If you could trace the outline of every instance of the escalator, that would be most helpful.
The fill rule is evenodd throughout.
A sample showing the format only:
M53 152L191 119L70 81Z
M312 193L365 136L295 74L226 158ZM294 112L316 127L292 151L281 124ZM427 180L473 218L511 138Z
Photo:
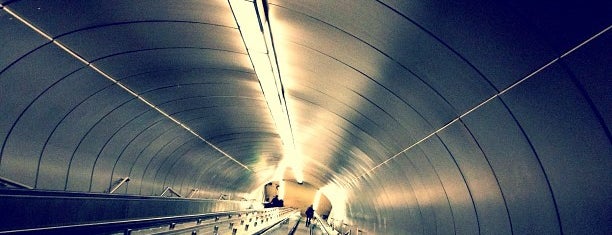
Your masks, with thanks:
M151 197L104 194L30 190L0 189L0 208L4 209L0 216L0 234L103 234L124 235L147 234L258 234L271 228L296 213L295 209L285 208L247 209L249 205L242 201Z
M269 235L326 235L331 234L335 235L337 233L329 233L322 229L321 223L322 222L316 219L313 219L313 223L308 226L305 225L305 218L298 213L291 216L285 221L272 228L264 233L262 234Z

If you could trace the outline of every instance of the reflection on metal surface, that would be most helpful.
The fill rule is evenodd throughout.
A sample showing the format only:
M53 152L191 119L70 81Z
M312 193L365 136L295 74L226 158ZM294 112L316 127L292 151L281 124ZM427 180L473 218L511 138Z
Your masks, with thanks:
M272 180L288 179L285 198L289 203L294 193L291 173L303 171L306 184L315 185L312 195L301 192L305 202L311 203L317 187L333 204L339 228L347 224L368 234L576 234L586 231L605 233L608 213L599 213L609 204L610 134L610 18L604 1L583 1L580 6L561 0L553 8L540 1L445 1L291 0L244 1L228 0L191 0L169 5L166 1L4 1L0 14L0 162L1 176L38 189L107 192L122 178L130 176L130 182L119 187L113 194L159 195L169 186L180 194L217 200L220 194L260 200L262 193L244 194Z
M360 173L362 167L356 166L364 163L369 164L373 155L364 153L361 145L351 145L356 141L361 141L368 133L360 129L360 123L351 120L363 118L363 113L370 113L368 97L376 92L377 84L358 70L339 57L333 57L337 53L351 57L349 61L368 61L373 60L371 56L345 47L346 43L336 34L325 35L324 29L312 22L313 18L306 18L302 21L287 13L286 9L278 7L276 0L270 7L270 23L272 28L284 85L289 113L291 114L297 155L304 157L304 171L310 182L322 186L332 182L346 184L351 177L341 177L331 172L345 172L350 175ZM312 23L314 29L309 28Z
M274 180L279 180L278 176L283 174L286 169L291 168L295 175L296 181L303 182L302 164L303 160L299 154L295 151L294 137L286 103L284 90L279 72L278 63L265 10L261 1L230 0L229 2L238 25L255 71L258 78L269 109L276 124L277 130L283 142L283 157L277 169Z
M190 133L194 135L199 139L228 158L247 170L250 171L249 167L240 162L212 143L204 138L186 125L166 112L160 109L160 108L143 97L99 68L98 67L81 56L76 52L52 37L39 28L30 23L25 19L6 7L1 8L38 33L69 54L73 57L89 67L121 88L161 114L183 128Z
M351 182L355 183L362 178L371 175L375 170L384 165L395 158L425 141L435 135L441 132L450 126L486 104L499 97L503 94L509 91L520 84L533 77L537 74L573 52L589 42L602 35L606 32L612 28L612 26L608 26L608 27L599 32L563 54L557 58L555 58L541 67L532 72L526 76L500 91L483 101L479 103L448 123L429 134L418 141L412 144L403 150L395 154L372 168L361 175L354 178Z
M319 192L327 197L330 201L332 205L332 209L329 216L337 219L343 219L347 217L347 211L346 207L348 200L348 190L340 187L334 184L329 184L319 189L318 193Z
M283 180L279 180L281 181L277 181L279 182L278 193L278 198L280 199L284 199L285 197L286 190L284 189L286 188L285 181Z

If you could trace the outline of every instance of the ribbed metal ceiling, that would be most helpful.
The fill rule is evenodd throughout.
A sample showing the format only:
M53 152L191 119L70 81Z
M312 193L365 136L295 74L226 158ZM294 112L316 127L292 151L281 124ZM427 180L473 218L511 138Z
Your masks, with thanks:
M377 1L365 0L313 1L267 0L266 9L297 154L303 157L304 180L316 187L343 191L345 195L328 195L334 205L336 218L369 234L548 234L605 233L612 230L609 196L612 191L611 99L612 90L611 49L612 4L604 1L569 2L497 1ZM284 155L283 144L229 1L66 1L4 0L0 18L0 176L40 189L97 192L105 192L121 178L130 177L130 182L117 193L158 195L168 186L185 195L198 188L204 197L222 194L244 195L272 179Z

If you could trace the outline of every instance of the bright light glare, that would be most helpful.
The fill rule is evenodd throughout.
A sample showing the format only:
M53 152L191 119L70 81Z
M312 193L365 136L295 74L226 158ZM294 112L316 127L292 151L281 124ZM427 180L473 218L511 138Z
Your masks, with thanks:
M316 210L318 208L320 201L321 195L321 191L319 190L318 189L315 195L314 200L312 204L314 209Z
M241 0L231 0L230 3L236 19L240 30L244 39L246 46L249 51L249 55L252 52L267 53L267 47L265 43L264 38L258 21L258 17L255 11L253 2Z
M294 157L290 158L293 162L290 166L294 174L294 176L297 182L301 184L302 183L303 183L304 178L303 173L303 169L302 162L300 158L296 156L292 156Z
M294 140L287 109L282 88L280 76L276 61L276 57L272 48L272 42L271 33L263 15L257 15L264 12L262 1L229 0L230 4L250 57L272 116L276 125L277 130L283 143L283 156L274 175L274 180L282 180L285 170L291 167L296 179L299 183L303 183L303 162L301 157L296 154Z
M348 199L348 191L345 189L338 186L334 184L329 184L318 190L329 199L331 203L332 207L332 211L330 212L330 216L337 220L345 219L347 214L346 206Z
M284 172L290 169L293 171L295 179L298 183L303 183L304 178L303 177L303 172L302 163L300 158L295 156L293 157L286 157L282 159L275 171L272 182L273 181L282 181L284 178ZM285 156L292 156L287 154L286 154Z
M283 199L285 195L285 182L282 180L280 181L279 182L278 197L279 199Z
M272 180L270 181L282 181L284 177L284 173L287 167L288 166L284 163L287 161L282 160L281 161L276 169Z

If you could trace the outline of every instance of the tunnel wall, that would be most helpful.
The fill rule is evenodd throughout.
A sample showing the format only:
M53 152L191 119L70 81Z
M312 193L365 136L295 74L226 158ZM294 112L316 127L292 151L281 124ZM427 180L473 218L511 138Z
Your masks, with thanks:
M166 2L69 2L13 1L1 0L0 12L0 78L0 176L38 189L89 192L107 192L120 178L131 177L126 187L120 188L116 193L138 195L159 195L167 186L184 195L197 188L202 195L241 194L269 177L253 177L252 170L236 163L252 164L263 155L271 162L278 160L276 155L266 154L278 151L280 140L274 133L274 126L227 1L188 1L169 12ZM184 125L236 159L232 160L180 125ZM258 173L271 174L275 166L264 165ZM137 10L148 13L132 14ZM18 17L29 23L21 22Z
M305 151L305 179L320 187L329 184L347 189L346 213L338 219L370 234L600 234L612 231L610 195L612 182L611 117L610 6L606 1L438 1L358 0L314 1L269 0L268 13L283 77L292 125L297 133L295 143ZM0 176L40 189L67 191L106 192L120 179L130 177L130 182L116 193L158 196L168 185L185 196L195 188L208 197L247 191L271 178L283 147L227 1L185 1L183 6L169 8L166 1L74 1L58 2L0 0L5 6L0 14L0 151ZM249 166L248 171L93 69L92 65L109 75ZM6 12L7 6L88 61L86 65Z
M606 33L536 74L531 78L475 110L382 166L357 182L349 203L349 224L361 225L360 229L376 234L605 234L612 230L611 200L612 170L610 126L611 69L605 63L609 62L611 34Z
M310 146L306 153L313 161L310 180L326 179L348 191L346 215L336 214L334 219L370 234L605 234L612 230L611 193L612 150L610 96L612 89L610 58L611 26L610 5L600 1L571 2L523 1L404 1L389 0L369 1L302 1L270 0L271 23L279 59L287 64L283 77L293 79L286 87L293 103L289 111L300 114L293 121L298 131L317 133L295 140L301 145ZM333 202L341 196L329 195Z

